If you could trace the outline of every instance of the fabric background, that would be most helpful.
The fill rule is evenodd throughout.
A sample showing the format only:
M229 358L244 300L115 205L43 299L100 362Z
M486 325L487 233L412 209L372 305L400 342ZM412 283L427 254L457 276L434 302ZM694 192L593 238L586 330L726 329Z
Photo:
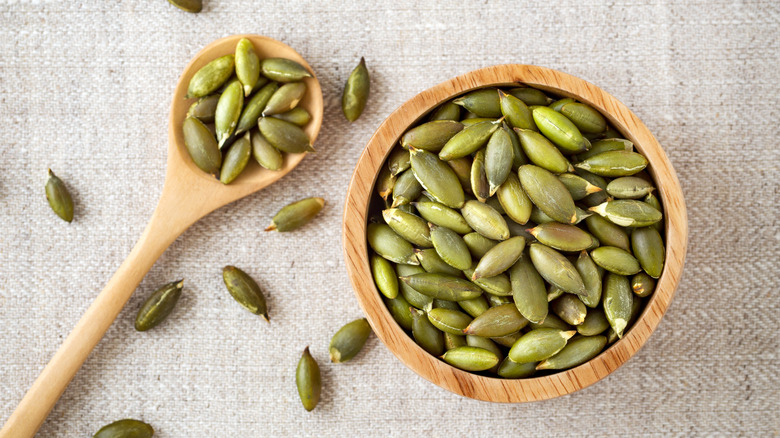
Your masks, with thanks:
M0 419L5 420L96 294L132 248L157 202L164 178L170 96L181 70L198 50L216 38L236 33L256 33L276 38L294 47L310 62L321 80L325 101L325 118L316 152L280 183L209 215L183 234L159 260L54 409L38 436L87 437L112 420L133 416L153 424L160 437L339 435L447 436L777 436L780 432L779 239L780 154L777 139L780 98L780 4L772 1L684 1L471 2L398 0L393 2L207 0L204 11L196 15L177 10L165 1L0 1ZM419 92L456 75L498 63L530 63L562 70L597 84L628 105L645 122L668 152L683 185L690 223L689 251L682 283L661 325L639 353L605 380L573 395L525 405L498 405L461 398L423 380L400 363L374 336L354 362L336 366L327 362L327 345L333 332L361 314L347 277L341 247L341 219L347 186L360 152L377 126L396 107ZM186 287L178 308L164 325L148 333L136 333L132 326L137 307L158 285L183 277ZM220 273L225 264L236 264L257 278L269 297L271 325L240 308L225 292ZM279 207L305 196L323 196L328 203L320 217L305 228L287 235L262 231ZM372 74L371 99L363 116L350 126L340 112L342 83L362 55ZM294 384L294 368L306 344L322 366L325 395L313 413L302 410ZM76 201L76 220L68 226L50 211L42 191L49 166L67 183Z

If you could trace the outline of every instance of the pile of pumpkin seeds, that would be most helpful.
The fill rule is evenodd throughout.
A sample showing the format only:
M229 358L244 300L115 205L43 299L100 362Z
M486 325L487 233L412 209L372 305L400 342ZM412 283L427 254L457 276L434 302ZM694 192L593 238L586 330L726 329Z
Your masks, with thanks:
M298 106L307 89L304 79L313 76L306 68L294 61L282 58L259 58L250 40L244 38L238 42L235 53L220 57L210 62L195 73L189 83L187 98L199 98L191 106L182 126L184 141L189 154L195 164L203 171L216 176L223 184L228 184L237 178L246 168L251 156L266 170L280 170L284 162L283 153L295 154L313 151L310 140L302 128L310 122L312 116L303 108Z
M648 162L596 109L570 98L554 100L538 89L523 87L505 90L491 87L476 90L436 107L427 119L405 132L380 171L366 237L371 248L370 265L375 283L395 321L427 352L460 369L508 378L524 378L543 370L564 370L587 362L624 335L638 315L662 271L665 257L661 232L662 208L651 177L645 171Z

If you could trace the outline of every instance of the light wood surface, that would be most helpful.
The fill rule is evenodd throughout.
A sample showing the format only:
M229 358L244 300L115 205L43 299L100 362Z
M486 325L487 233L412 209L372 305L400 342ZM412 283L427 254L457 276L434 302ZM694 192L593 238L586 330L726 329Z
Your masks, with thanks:
M110 326L152 265L175 239L196 221L218 208L262 189L286 175L302 160L305 154L286 155L283 168L278 171L264 170L251 159L249 166L239 178L227 186L198 169L189 157L182 138L181 125L193 100L184 98L191 77L201 67L217 57L234 52L238 41L245 37L252 41L260 58L283 57L297 61L313 73L312 69L300 55L287 45L269 38L255 35L236 35L214 41L198 53L184 70L175 89L170 112L167 169L163 192L147 226L134 248L79 321L19 404L0 432L0 438L14 438L33 437L73 377ZM320 85L316 77L304 79L307 86L306 94L299 104L311 114L312 119L304 129L313 143L320 130L323 113L323 101Z
M420 93L402 105L383 122L369 141L356 166L346 199L343 232L344 251L347 270L359 302L374 331L400 361L424 378L454 393L485 401L515 403L547 399L571 393L599 381L615 370L639 350L658 325L672 299L682 273L687 244L687 213L680 184L671 163L662 148L644 124L624 105L612 96L594 85L571 75L545 68L527 65L499 65L481 69L459 76ZM366 235L366 221L371 197L378 170L404 131L439 104L467 91L487 86L510 86L521 83L564 96L573 97L596 108L608 117L609 121L633 142L637 150L646 156L650 163L649 172L656 181L665 212L666 263L655 291L639 318L625 336L591 361L570 370L536 378L512 380L486 377L459 370L432 356L419 347L392 318L374 284L369 268Z

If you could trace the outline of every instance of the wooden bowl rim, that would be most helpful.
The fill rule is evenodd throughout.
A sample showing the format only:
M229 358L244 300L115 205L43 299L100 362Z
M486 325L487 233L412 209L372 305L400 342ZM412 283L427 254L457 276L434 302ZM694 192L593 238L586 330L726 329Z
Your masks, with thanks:
M359 303L375 333L399 360L422 377L456 394L484 401L514 403L542 400L572 393L599 381L617 369L639 350L658 325L670 303L681 276L687 247L687 214L681 186L672 165L658 142L634 113L606 91L580 78L547 68L531 65L507 64L488 67L467 73L441 83L416 95L398 108L381 124L367 144L357 163L346 197L343 226L344 252L347 270ZM405 130L439 104L471 90L488 86L509 86L522 84L542 89L562 96L573 97L596 108L646 156L650 164L649 171L656 182L665 212L666 258L664 270L657 283L656 289L639 318L625 336L595 358L575 368L546 376L513 380L482 376L457 369L424 351L392 318L374 284L369 265L366 232L368 210L378 170Z

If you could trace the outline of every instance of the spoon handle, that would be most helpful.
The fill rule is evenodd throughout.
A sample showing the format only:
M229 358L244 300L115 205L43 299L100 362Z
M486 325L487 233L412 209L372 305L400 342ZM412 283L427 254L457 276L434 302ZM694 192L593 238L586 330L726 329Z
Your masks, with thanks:
M162 207L166 204L161 201L142 235L128 256L90 306L38 377L0 431L0 438L18 438L33 437L78 370L104 335L148 271L165 250L192 222L168 215L174 212Z

